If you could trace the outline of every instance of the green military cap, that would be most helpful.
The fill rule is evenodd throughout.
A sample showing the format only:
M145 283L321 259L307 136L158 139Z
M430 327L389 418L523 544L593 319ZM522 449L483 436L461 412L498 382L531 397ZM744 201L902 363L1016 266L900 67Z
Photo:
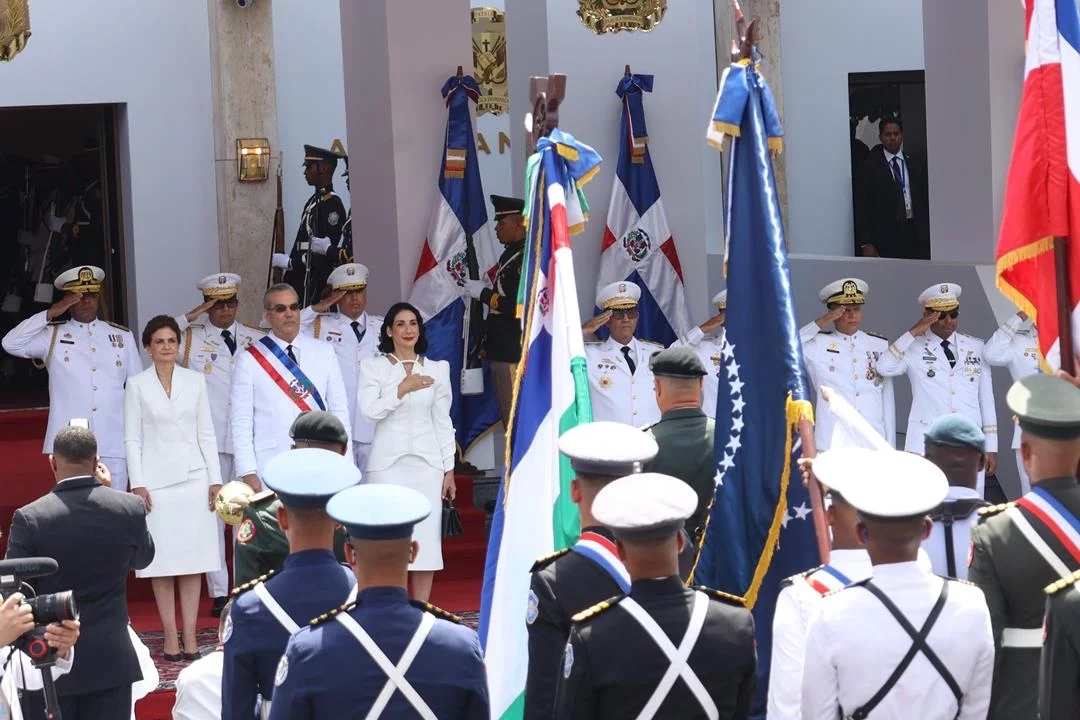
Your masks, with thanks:
M1016 415L1022 430L1035 436L1053 440L1069 440L1080 437L1080 389L1063 379L1050 375L1036 374L1021 379L1014 383L1008 392L1006 400L1009 407Z
M290 429L290 437L295 441L347 444L350 440L343 424L337 417L330 413L321 411L309 411L301 414L295 419Z
M964 416L955 413L951 413L938 418L929 425L924 432L924 442L953 447L965 447L973 449L981 453L985 453L985 435L976 423Z
M699 378L705 376L707 372L697 353L687 347L671 347L656 353L650 358L650 367L654 375L679 378Z

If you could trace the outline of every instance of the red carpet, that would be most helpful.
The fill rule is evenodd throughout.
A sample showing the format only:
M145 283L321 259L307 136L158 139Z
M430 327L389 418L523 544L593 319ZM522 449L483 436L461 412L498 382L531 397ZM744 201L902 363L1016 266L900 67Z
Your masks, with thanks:
M4 457L6 477L0 492L0 550L6 550L6 532L15 510L50 491L54 481L41 450L47 418L47 410L0 411L0 457ZM475 611L479 608L481 583L486 547L483 513L475 508L472 501L472 479L468 476L457 476L458 499L455 504L461 516L464 535L444 541L444 570L436 575L430 602L452 612L469 613L468 624L475 626ZM167 663L161 656L161 623L153 600L149 580L137 580L131 575L128 589L129 609L132 625L151 649L162 683L158 690L137 703L136 712L138 720L171 720L171 710L174 700L173 682L183 664ZM199 644L204 653L213 649L218 621L210 615L210 598L203 598L199 617Z

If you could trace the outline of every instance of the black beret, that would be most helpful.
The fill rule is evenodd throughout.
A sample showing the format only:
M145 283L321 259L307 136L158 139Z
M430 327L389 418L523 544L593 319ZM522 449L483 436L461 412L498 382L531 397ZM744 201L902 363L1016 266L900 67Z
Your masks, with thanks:
M290 429L290 437L296 441L347 444L349 439L346 429L339 419L330 413L321 411L309 411L299 415L293 423Z
M650 367L654 375L679 378L699 378L704 376L708 373L695 351L687 347L672 347L655 353L650 360Z

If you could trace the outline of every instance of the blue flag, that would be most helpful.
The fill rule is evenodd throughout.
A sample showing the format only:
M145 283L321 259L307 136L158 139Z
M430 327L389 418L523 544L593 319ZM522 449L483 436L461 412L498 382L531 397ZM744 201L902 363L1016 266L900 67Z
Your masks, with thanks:
M719 378L716 418L716 493L692 581L745 597L748 606L754 610L758 644L759 677L754 716L763 716L768 680L773 610L782 578L818 564L818 557L808 494L802 485L796 462L798 455L797 431L799 420L812 418L793 306L784 237L771 160L771 149L778 149L781 133L771 93L753 67L742 61L724 73L708 136L712 145L731 135L728 174L726 270L729 308Z

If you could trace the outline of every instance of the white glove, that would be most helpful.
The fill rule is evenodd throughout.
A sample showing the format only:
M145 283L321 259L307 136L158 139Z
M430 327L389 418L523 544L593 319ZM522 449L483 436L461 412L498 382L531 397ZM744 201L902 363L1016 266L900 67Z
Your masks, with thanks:
M46 218L45 223L49 230L54 233L61 233L64 225L66 224L66 218L60 216L50 215Z
M289 269L290 261L289 256L283 253L273 253L271 260L271 267L278 269L287 270Z
M325 237L311 237L311 249L314 253L325 256L332 243L330 239Z
M471 298L478 300L481 298L482 291L487 287L486 283L479 280L465 279L463 283L463 289Z

